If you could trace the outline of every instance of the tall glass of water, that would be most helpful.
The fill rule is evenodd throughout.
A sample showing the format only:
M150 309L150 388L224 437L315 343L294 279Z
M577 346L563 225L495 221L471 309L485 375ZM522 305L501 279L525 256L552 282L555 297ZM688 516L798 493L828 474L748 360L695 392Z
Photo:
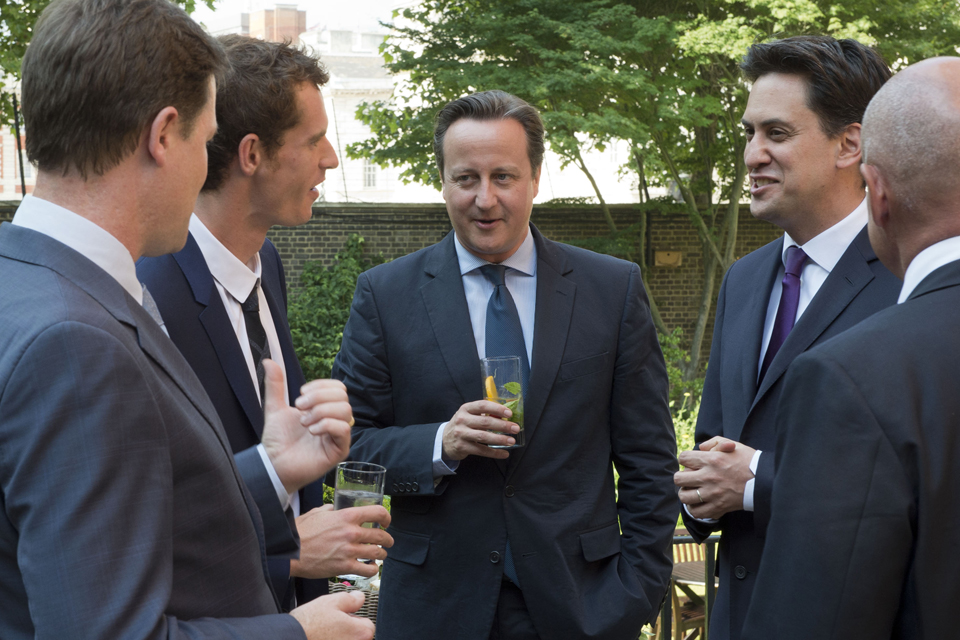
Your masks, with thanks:
M334 503L335 510L353 507L376 505L382 505L383 499L386 467L371 463L349 461L338 464L336 471ZM367 523L363 526L372 527L373 523Z

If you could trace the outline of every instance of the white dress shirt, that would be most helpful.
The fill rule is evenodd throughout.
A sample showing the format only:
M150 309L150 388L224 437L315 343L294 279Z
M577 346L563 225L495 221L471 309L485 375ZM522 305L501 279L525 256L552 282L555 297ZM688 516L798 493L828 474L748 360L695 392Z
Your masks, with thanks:
M65 208L32 195L25 195L12 220L13 225L24 227L43 234L60 242L92 261L120 284L139 304L143 303L142 288L137 276L133 257L122 243L106 230L87 219Z
M505 274L505 284L515 302L521 324L528 360L531 370L533 365L532 359L536 300L536 276L537 256L532 234L528 229L526 237L515 253L501 263L508 268ZM485 337L487 304L496 287L480 272L479 268L491 263L469 252L455 235L454 240L466 299L478 354L481 358L485 357ZM435 441L433 460L434 477L454 474L460 461L445 461L442 456L442 435L447 422L443 422L438 429ZM478 368L478 389L481 384L480 373Z
M259 253L255 254L248 264L243 263L211 233L195 214L190 219L190 232L197 243L211 274L244 357L253 386L260 399L260 390L243 314L242 305L261 278L261 266ZM271 359L279 365L284 375L283 400L289 406L289 401L283 357L275 324L261 285L258 289L260 319L266 334ZM297 492L287 493L262 445L257 448L283 507L291 506L295 516L300 514L299 496Z
M904 276L904 281L898 301L899 305L907 300L923 279L939 268L960 259L960 237L952 237L934 244L921 251L909 264Z

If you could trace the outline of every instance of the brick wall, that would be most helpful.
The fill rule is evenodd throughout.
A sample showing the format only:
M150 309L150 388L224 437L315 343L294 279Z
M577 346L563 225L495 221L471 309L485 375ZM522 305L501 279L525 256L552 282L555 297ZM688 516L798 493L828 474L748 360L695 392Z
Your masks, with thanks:
M277 246L284 261L289 285L295 289L305 262L316 259L329 266L351 233L357 233L364 237L366 250L375 253L382 252L386 258L395 258L428 246L440 240L451 229L444 205L380 205L330 204L315 206L312 220L300 228L274 228L268 235ZM650 266L647 278L667 328L682 327L688 340L692 336L702 284L702 264L701 245L686 215L651 213L648 219L649 234L648 263L653 266L653 251L682 252L682 263L676 267ZM589 207L551 208L535 207L532 220L547 237L562 242L605 235L608 229L598 209ZM739 223L736 256L741 256L778 237L781 233L775 226L752 219L746 207L742 207ZM623 227L638 221L638 213L629 205L613 205L611 210L617 224ZM0 221L11 219L17 203L0 203ZM711 310L702 357L708 356L713 317ZM718 274L716 294L722 274Z

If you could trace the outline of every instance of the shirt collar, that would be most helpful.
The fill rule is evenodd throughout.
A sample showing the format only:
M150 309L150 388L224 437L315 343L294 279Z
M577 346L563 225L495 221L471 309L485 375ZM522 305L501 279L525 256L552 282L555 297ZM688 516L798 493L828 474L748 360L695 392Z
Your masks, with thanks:
M827 272L831 272L847 249L866 224L868 215L867 210L866 197L850 214L843 219L810 240L801 247L810 260L820 266ZM785 233L784 238L782 260L785 265L786 249L791 246L799 246L797 242Z
M536 249L532 234L528 227L528 233L518 249L509 257L500 264L511 268L527 276L536 276ZM464 247L455 233L455 246L461 272L464 275L480 267L491 263L471 253Z
M118 282L138 303L142 304L143 297L141 285L136 275L136 267L132 256L126 247L110 233L93 222L63 207L32 195L26 195L16 212L12 224L36 231L62 243L90 260Z
M933 244L922 251L911 261L904 275L904 282L898 300L898 304L906 301L921 282L936 269L949 263L960 259L960 237L952 237Z
M241 303L245 301L253 290L261 275L261 266L259 253L254 255L252 268L241 261L215 237L197 216L193 214L190 221L190 231L198 245L212 276L234 299Z

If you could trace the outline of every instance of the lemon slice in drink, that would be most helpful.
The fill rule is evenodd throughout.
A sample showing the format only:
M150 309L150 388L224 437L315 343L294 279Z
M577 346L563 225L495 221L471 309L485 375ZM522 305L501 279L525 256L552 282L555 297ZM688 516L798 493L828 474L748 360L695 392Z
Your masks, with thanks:
M485 380L485 389L487 400L496 401L497 397L497 392L495 382L493 376L488 376Z

